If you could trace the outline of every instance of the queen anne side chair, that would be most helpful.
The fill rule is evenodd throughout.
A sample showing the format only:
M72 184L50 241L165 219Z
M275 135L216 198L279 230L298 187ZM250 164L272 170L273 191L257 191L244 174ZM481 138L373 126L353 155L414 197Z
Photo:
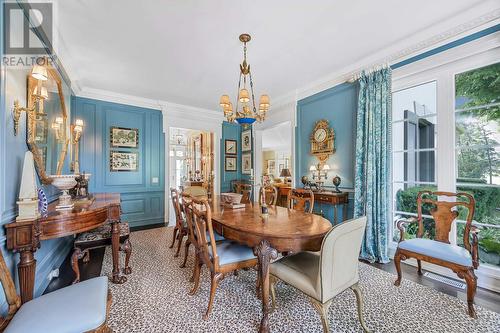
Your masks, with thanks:
M472 225L475 203L473 196L467 193L460 193L421 191L417 197L417 207L418 217L406 220L399 220L397 226L400 231L400 240L394 257L394 261L398 276L394 284L399 287L402 276L400 262L409 258L417 258L418 268L418 274L422 275L421 266L421 260L452 269L460 278L465 279L467 286L467 299L469 316L476 318L474 307L474 298L477 286L477 277L473 271L479 267L477 229ZM457 207L464 207L468 210L463 239L463 247L450 244L449 235L452 224L459 214ZM424 203L432 206L430 213L433 217L435 222L435 240L422 238L424 231L422 211ZM406 240L404 238L405 230L404 225L418 222L417 238ZM452 200L440 201L438 197L444 197ZM437 195L438 201L434 199ZM470 240L472 234L472 244Z
M59 333L84 332L105 333L112 332L106 323L111 303L111 295L108 289L108 278L104 276L87 280L41 296L21 305L20 296L16 294L15 286L7 266L0 250L0 278L8 306L8 311L6 317L0 317L0 332L11 333Z
M217 287L218 285L225 276L240 269L245 269L257 266L257 259L254 255L252 249L248 247L229 240L224 240L220 242L216 242L215 233L212 226L211 209L206 199L201 200L194 198L187 205L186 212L188 216L188 220L192 222L195 231L197 242L196 259L194 275L194 285L189 295L193 295L199 290L200 275L202 266L205 265L209 268L211 276L211 283L210 296L207 310L203 318L206 320L211 312Z
M181 247L183 238L188 235L188 231L186 222L181 209L179 201L179 194L176 188L170 188L172 202L175 214L175 225L173 233L173 237L172 242L169 248L173 248L176 240L178 240L178 245L177 250L174 256L178 258Z
M184 193L181 193L180 206L180 211L184 214L186 222L187 230L188 230L187 235L188 237L185 243L185 251L183 263L181 264L180 268L184 268L186 266L187 260L189 253L189 248L192 243L196 249L194 250L198 249L198 243L195 230L193 225L192 218L192 213L188 216L187 210L188 208L188 204L192 199L191 195ZM224 237L220 235L214 231L215 240L218 241L224 240ZM191 282L193 282L193 278L191 278ZM209 237L207 234L207 240Z
M314 194L311 190L305 189L291 189L288 194L287 201L287 208L297 210L302 210L308 213L312 213L314 206Z
M324 332L329 332L329 327L327 315L329 306L335 296L341 293L348 288L352 289L356 296L359 321L364 331L369 332L363 318L363 298L358 284L359 278L358 269L359 265L358 259L366 224L366 216L336 225L324 237L320 252L304 252L284 257L270 265L270 289L274 310L276 306L276 297L275 284L280 280L296 288L308 296L312 304L320 315Z
M262 199L264 192L265 194L265 199L266 205L271 206L276 206L276 204L278 196L278 192L276 187L269 185L270 186L265 186L260 188L259 193L259 205L263 204L262 203Z
M252 186L253 185L240 183L236 185L236 193L238 193L242 194L241 203L246 204L251 203L252 191Z

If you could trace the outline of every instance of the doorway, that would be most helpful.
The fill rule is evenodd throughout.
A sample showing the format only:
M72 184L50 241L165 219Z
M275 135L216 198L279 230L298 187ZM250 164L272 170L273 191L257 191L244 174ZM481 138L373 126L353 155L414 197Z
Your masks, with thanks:
M214 193L215 176L214 145L214 133L192 129L178 128L171 127L169 131L169 147L168 180L169 186L175 188L179 191L187 187L194 186L199 186L205 188L210 198ZM175 214L171 200L169 200L169 221L175 221ZM170 199L170 190L168 195Z

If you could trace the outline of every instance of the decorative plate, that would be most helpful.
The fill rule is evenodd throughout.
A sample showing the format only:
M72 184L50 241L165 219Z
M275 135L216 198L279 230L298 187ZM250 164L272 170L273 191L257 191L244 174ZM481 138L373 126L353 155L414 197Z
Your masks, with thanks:
M45 193L42 188L39 188L38 191L38 200L39 198L38 207L39 211L44 217L47 213L48 209L48 201Z

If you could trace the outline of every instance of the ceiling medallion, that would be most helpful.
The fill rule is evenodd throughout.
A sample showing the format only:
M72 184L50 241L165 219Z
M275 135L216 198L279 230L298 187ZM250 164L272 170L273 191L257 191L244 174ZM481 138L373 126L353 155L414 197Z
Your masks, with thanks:
M229 95L222 95L220 99L220 105L222 108L227 121L232 122L236 121L240 124L250 125L256 121L261 122L265 120L265 117L270 105L270 100L268 95L261 95L260 97L258 110L257 111L254 94L254 87L249 63L247 63L247 48L246 44L251 40L251 36L248 34L240 34L239 39L244 45L244 57L243 61L240 65L240 71L238 87L238 95L235 104L235 108L233 111L233 104L231 103ZM250 94L247 88L247 82L249 83L250 89Z

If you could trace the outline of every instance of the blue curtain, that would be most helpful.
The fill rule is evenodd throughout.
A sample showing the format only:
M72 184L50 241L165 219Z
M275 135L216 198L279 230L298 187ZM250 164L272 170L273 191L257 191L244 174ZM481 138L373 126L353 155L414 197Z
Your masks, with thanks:
M388 222L390 218L389 204L391 199L390 187L391 177L391 73L390 67L367 74L363 72L359 80L359 89L357 119L356 148L354 217L367 215L367 225L362 246L360 257L371 262L377 261L383 263L389 262L388 255Z

